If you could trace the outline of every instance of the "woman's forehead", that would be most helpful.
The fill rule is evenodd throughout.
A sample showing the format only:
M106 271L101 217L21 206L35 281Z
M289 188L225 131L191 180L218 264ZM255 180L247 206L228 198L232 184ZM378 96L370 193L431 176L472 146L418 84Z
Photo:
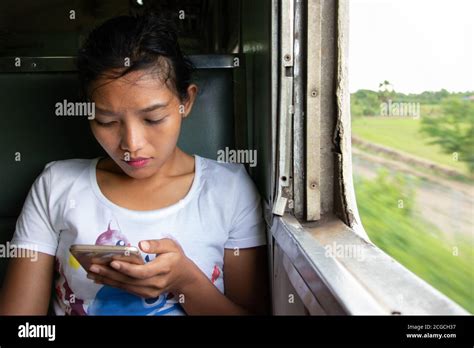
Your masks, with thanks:
M146 99L151 97L155 99L157 98L169 100L173 93L168 84L161 78L155 74L152 74L146 71L135 71L118 78L110 75L106 75L97 79L92 85L92 95L93 99L120 99L125 97L128 98L141 98Z

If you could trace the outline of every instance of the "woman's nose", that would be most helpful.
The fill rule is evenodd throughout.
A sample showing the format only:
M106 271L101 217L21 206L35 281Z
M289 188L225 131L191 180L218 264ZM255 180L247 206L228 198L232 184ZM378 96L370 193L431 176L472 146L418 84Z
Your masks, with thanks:
M137 124L124 124L121 131L121 139L120 146L122 150L130 152L131 154L135 154L143 148L145 140L142 127Z

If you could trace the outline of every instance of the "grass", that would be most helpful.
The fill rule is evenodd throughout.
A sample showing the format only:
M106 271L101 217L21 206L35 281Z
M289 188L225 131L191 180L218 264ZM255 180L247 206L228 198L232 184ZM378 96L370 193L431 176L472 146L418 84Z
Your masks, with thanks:
M383 117L379 116L369 117L360 116L354 118L352 122L352 131L354 135L364 140L383 145L442 165L456 169L466 175L470 175L467 166L462 162L454 160L453 156L442 153L441 148L437 145L431 145L427 144L428 140L419 133L420 123L420 118L416 119L407 117ZM437 112L436 106L429 107L424 112ZM423 107L421 110L421 117L423 117Z
M435 226L416 214L413 208L415 197L414 188L407 185L402 177L391 177L385 172L380 172L375 180L370 181L359 177L355 178L355 187L360 216L365 229L370 238L375 244L410 270L426 281L470 312L474 314L474 249L472 245L472 239L458 236L456 241L447 241L440 230ZM403 199L404 205L403 209L398 208L397 203L399 199Z

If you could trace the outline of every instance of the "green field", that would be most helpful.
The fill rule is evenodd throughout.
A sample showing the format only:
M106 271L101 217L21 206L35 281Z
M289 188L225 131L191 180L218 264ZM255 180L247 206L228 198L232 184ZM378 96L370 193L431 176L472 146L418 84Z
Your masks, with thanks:
M455 160L452 155L442 153L441 148L437 145L427 145L428 139L419 133L420 123L420 118L416 119L407 117L386 117L376 116L372 117L364 116L359 116L352 119L352 131L354 135L364 140L379 144L399 150L415 156L459 170L465 175L469 175L468 167L463 163ZM421 110L421 117L423 117L423 111L428 112L436 112L436 106L434 106L430 110Z

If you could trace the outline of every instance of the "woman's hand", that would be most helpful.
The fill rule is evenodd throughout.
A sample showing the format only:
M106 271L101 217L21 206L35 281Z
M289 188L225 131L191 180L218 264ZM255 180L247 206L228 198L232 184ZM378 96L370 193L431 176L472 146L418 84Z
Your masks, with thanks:
M182 293L183 289L194 282L199 276L198 267L189 259L185 255L180 245L171 239L141 241L139 244L141 250L146 253L153 253L157 254L155 259L143 265L138 265L123 261L114 260L109 266L95 264L90 267L88 274L88 278L92 279L97 283L119 288L144 298L153 298L158 297L161 293L171 292L176 295Z

